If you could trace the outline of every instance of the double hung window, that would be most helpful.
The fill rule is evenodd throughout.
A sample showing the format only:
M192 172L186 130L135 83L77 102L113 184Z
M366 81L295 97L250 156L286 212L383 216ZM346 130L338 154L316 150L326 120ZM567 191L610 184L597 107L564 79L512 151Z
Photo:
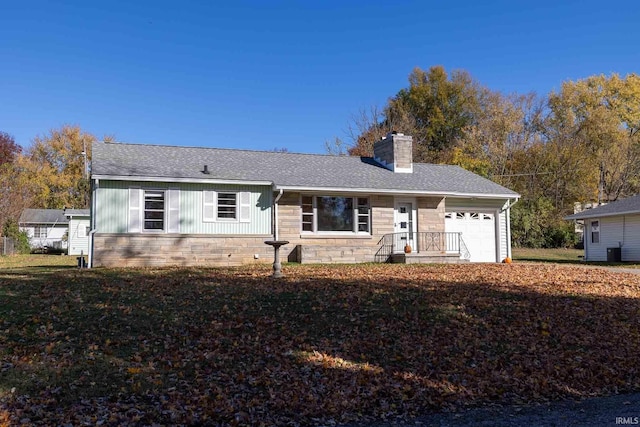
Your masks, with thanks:
M34 237L37 238L43 238L41 239L47 238L47 226L39 225L38 225L34 227Z
M600 221L596 220L595 221L591 221L591 243L592 243L596 244L600 242L600 227L599 222Z

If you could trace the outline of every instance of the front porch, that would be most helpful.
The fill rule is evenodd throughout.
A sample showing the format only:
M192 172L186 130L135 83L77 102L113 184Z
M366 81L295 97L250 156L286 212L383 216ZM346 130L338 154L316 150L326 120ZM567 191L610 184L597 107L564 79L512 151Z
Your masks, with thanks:
M462 233L452 232L417 232L411 233L404 232L385 234L379 241L379 248L375 256L375 261L383 263L387 262L394 263L465 263L470 261L470 253L462 237Z

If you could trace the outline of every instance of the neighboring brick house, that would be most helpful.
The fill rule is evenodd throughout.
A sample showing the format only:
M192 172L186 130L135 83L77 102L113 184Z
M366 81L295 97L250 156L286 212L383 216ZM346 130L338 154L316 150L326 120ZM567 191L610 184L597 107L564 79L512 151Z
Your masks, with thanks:
M279 239L291 242L282 248L286 260L301 262L368 262L395 259L410 262L448 262L463 259L482 262L498 262L511 255L509 209L519 197L517 193L456 166L412 163L412 137L393 133L374 145L375 158L150 145L101 143L93 144L90 262L92 266L211 265L236 265L272 261L272 248L264 244L265 240ZM411 247L411 254L404 255L405 246Z

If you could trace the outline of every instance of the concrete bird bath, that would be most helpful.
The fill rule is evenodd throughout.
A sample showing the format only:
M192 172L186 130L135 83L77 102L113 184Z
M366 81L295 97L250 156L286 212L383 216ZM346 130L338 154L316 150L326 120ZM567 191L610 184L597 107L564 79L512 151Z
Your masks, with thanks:
M289 243L289 241L277 240L271 241L265 241L264 243L273 247L274 249L274 255L273 272L272 277L279 278L283 277L281 270L281 265L280 261L279 254L280 247L285 245Z

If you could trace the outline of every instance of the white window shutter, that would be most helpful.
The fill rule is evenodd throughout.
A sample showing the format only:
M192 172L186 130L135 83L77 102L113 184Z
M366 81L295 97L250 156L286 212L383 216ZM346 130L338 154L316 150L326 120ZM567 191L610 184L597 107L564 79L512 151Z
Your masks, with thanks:
M141 190L138 188L129 188L129 211L128 232L132 233L136 233L141 232Z
M203 191L203 221L207 222L216 221L216 195L215 191Z
M251 218L251 192L239 192L239 222L250 222Z
M167 192L167 196L168 200L167 204L168 208L168 224L167 233L180 233L180 189L169 189Z

